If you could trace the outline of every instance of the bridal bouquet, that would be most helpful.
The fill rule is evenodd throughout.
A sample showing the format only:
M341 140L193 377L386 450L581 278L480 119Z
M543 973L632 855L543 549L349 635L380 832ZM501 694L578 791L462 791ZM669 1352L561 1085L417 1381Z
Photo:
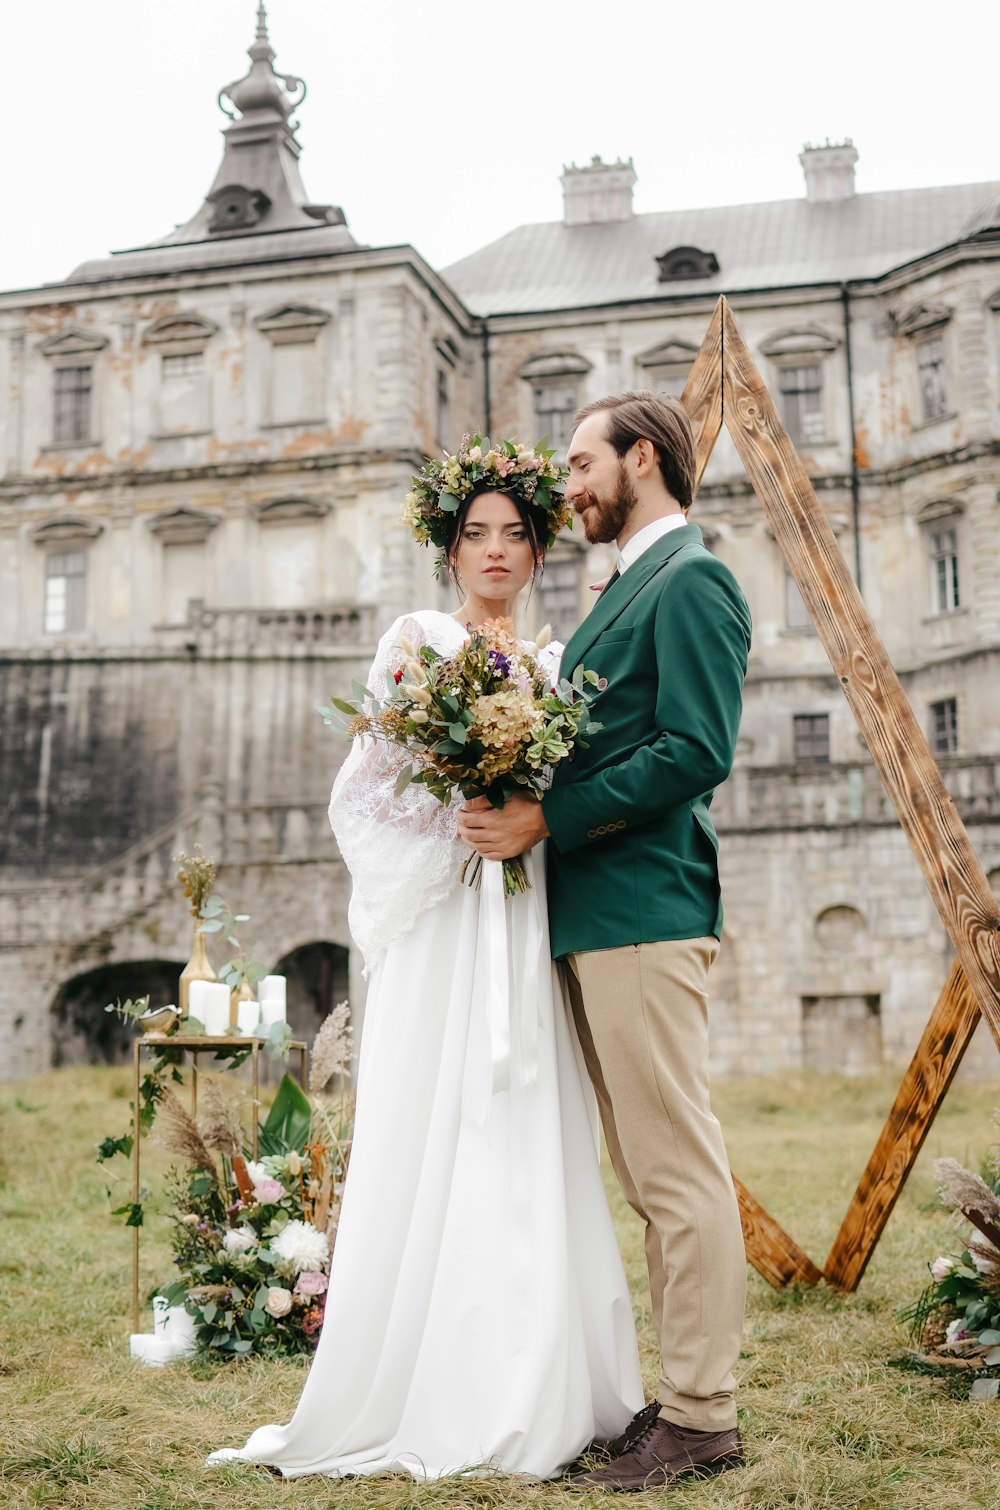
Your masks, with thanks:
M454 656L445 657L428 645L417 647L403 640L388 699L379 702L368 689L355 683L356 701L331 698L332 710L321 708L327 723L353 738L366 737L402 749L408 757L400 767L395 786L397 796L411 783L424 785L442 804L449 805L456 790L467 800L484 796L498 809L516 792L540 796L550 784L554 767L602 727L590 718L590 701L607 684L581 666L554 688L535 657L522 647L508 618L484 623ZM505 896L526 890L529 885L521 859L503 861ZM482 860L476 854L463 867L463 879L479 884ZM535 649L543 650L551 637L547 629L539 634Z

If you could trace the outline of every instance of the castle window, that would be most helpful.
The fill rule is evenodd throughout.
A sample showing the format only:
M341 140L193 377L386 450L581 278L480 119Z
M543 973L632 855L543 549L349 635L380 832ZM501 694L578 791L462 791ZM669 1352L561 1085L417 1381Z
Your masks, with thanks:
M60 633L84 629L86 620L86 552L82 550L48 552L45 562L44 631L48 633Z
M957 701L954 696L930 703L930 724L931 746L933 754L938 757L958 754Z
M822 443L826 430L823 405L822 371L819 362L798 365L782 366L779 370L779 386L783 419L790 438L795 445Z
M448 373L444 367L438 367L436 387L436 440L440 447L447 449L452 442L451 431L451 411Z
M811 764L829 763L830 757L829 714L804 714L793 716L793 750L794 760L798 763Z
M678 246L657 257L658 281L663 282L708 278L719 272L720 267L716 254L693 246Z
M54 413L53 418L53 442L59 446L81 444L91 440L92 434L93 367L89 365L74 365L55 368L53 376Z
M579 625L582 617L580 598L581 592L583 549L578 545L560 541L548 552L538 594L537 619L539 626L550 623L555 639L566 642Z
M533 442L546 439L559 456L565 456L573 431L573 417L580 404L582 379L591 371L591 362L577 353L564 351L535 356L520 367L520 377L530 384L532 399Z
M931 579L931 597L932 611L936 614L946 613L960 607L957 531L955 527L943 525L930 531L928 537Z

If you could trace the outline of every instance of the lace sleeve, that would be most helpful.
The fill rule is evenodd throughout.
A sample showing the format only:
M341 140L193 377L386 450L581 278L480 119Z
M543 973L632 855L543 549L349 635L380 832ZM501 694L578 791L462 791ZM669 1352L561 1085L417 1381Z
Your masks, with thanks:
M422 786L409 785L400 796L394 793L395 780L406 761L405 752L367 738L355 740L335 781L329 811L331 825L354 886L348 915L351 932L364 957L366 974L374 968L390 944L410 929L420 912L442 900L460 881L460 871L470 851L457 838L457 808L444 806ZM366 685L376 698L383 701L406 657L399 641L405 639L415 646L428 642L444 653L456 647L442 642L445 635L461 633L457 625L427 623L446 616L428 614L423 621L411 615L397 620L381 639Z

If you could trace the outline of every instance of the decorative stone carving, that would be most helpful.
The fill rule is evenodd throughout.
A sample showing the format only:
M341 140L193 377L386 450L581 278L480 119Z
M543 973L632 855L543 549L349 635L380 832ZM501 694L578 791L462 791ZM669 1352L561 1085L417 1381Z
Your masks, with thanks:
M220 522L219 517L199 510L193 510L181 507L155 516L149 523L149 530L166 545L195 544L203 543Z

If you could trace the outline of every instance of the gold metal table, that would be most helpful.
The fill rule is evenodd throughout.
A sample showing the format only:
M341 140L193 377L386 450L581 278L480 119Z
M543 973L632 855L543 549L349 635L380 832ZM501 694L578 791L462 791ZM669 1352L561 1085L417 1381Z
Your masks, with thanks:
M164 1034L152 1032L135 1036L133 1047L132 1122L132 1203L140 1201L140 1107L141 1059L143 1051L179 1051L175 1062L180 1066L186 1053L190 1055L191 1079L191 1115L197 1115L198 1081L198 1057L207 1053L216 1054L221 1049L247 1052L251 1064L252 1118L251 1146L253 1159L257 1158L260 1102L259 1090L260 1056L267 1043L263 1039L239 1035L223 1036ZM134 1226L132 1264L132 1332L139 1332L139 1250L141 1226ZM299 1053L299 1084L306 1090L308 1047L303 1041L293 1039L288 1044L288 1049ZM232 1068L220 1062L219 1068Z

